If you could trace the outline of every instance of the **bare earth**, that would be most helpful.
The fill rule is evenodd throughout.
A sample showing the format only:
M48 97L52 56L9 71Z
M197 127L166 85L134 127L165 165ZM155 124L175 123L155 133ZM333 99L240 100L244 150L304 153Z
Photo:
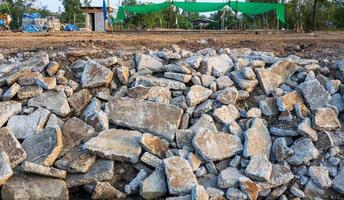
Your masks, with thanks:
M60 50L72 48L80 48L93 47L117 50L122 49L131 50L133 49L138 50L144 47L153 49L158 48L168 47L172 44L176 44L186 49L194 50L208 47L215 48L229 47L230 48L242 48L244 47L266 51L272 51L279 55L284 56L293 54L308 58L327 59L335 58L340 59L344 59L344 32L317 32L313 34L305 33L298 33L276 32L263 31L259 32L168 32L153 32L107 33L75 32L63 33L43 33L37 34L0 32L0 52L9 53L14 53L25 50L33 51L40 50ZM208 44L204 45L200 45L197 41L201 39L207 40Z

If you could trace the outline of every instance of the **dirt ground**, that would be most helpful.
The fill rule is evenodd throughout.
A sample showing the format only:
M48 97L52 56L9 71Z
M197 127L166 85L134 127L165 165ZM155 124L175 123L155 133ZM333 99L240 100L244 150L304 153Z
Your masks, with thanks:
M0 32L0 52L14 53L20 51L53 50L75 48L87 48L89 47L104 48L116 50L122 49L133 50L137 50L145 47L153 49L157 49L171 46L171 44L178 44L179 46L189 50L195 50L208 47L217 48L227 47L232 48L241 48L245 47L265 51L272 51L281 56L285 56L293 54L308 58L325 59L330 59L335 58L340 59L344 59L344 32L326 32L304 33L296 33L269 31L257 31L253 32L154 32L106 33L76 32L62 33L43 33L37 34ZM197 41L202 39L207 40L209 44L199 44Z

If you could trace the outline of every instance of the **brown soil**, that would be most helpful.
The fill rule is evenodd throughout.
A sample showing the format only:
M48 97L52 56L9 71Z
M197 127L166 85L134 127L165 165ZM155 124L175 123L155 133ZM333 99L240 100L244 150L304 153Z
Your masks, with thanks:
M306 33L274 32L267 31L253 32L215 32L148 32L108 33L76 32L45 33L33 34L4 32L0 33L0 52L16 52L24 50L34 51L40 49L46 50L75 48L98 47L116 50L123 49L129 50L133 49L137 50L145 47L154 49L159 48L168 47L172 44L177 44L181 47L192 50L209 47L216 48L226 47L233 48L240 48L245 47L265 51L273 51L278 55L284 56L293 54L308 58L327 59L334 57L344 59L344 32L318 32L310 34ZM201 45L196 42L202 38L208 41L208 45Z

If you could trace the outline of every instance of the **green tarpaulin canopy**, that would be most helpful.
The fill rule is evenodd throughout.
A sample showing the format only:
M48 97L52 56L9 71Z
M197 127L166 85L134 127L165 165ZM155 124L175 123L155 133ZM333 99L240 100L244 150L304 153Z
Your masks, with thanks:
M117 15L116 20L120 22L124 20L127 12L135 13L139 14L140 13L147 13L158 12L163 10L171 6L174 6L188 12L210 12L219 10L223 9L227 5L233 10L241 13L250 15L257 14L262 14L274 10L276 11L277 19L283 23L285 23L284 4L276 3L257 3L245 2L229 1L231 2L222 3L200 2L166 2L158 4L151 4L136 6L121 6L118 11Z

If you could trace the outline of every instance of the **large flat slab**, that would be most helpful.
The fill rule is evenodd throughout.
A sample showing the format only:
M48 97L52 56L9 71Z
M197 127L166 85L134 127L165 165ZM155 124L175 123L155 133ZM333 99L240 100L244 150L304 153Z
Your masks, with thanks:
M175 136L175 131L177 130L183 114L183 110L173 105L164 104L153 102L134 99L126 98L113 98L107 103L106 108L109 114L109 121L117 125L126 127L131 129L135 129L139 130L143 132L149 132L155 135L168 140L172 142Z
M97 137L92 138L84 144L84 148L89 151L101 157L108 159L112 159L122 161L128 161L134 163L138 163L141 152L141 147L140 142L142 135L139 131L131 131L116 129L109 129L111 130L106 130L99 133Z
M61 200L65 200L69 199L68 190L66 184L63 180L54 179L31 175L16 174L4 184L1 191L1 195L2 199L38 199Z

